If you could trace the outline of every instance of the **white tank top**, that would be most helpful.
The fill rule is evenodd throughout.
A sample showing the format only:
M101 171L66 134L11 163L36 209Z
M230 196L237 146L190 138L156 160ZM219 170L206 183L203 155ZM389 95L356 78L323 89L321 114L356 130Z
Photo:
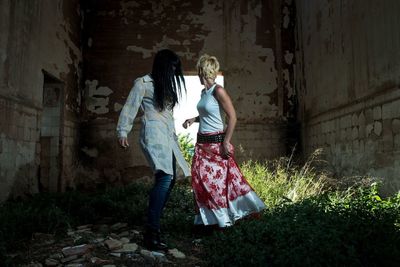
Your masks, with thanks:
M220 132L224 130L224 123L221 115L221 111L220 106L218 100L214 96L214 90L217 84L214 84L211 88L202 90L201 98L197 105L197 107L199 114L199 133L205 133Z

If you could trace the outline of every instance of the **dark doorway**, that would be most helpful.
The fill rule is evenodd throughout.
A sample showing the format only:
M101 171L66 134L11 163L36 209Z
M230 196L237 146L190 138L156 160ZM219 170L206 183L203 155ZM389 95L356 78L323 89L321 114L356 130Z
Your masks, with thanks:
M59 80L51 76L47 72L43 71L44 78L43 93L43 109L41 118L40 151L40 163L39 182L41 191L48 192L55 192L60 191L61 161L61 156L62 148L61 144L62 108L63 83Z

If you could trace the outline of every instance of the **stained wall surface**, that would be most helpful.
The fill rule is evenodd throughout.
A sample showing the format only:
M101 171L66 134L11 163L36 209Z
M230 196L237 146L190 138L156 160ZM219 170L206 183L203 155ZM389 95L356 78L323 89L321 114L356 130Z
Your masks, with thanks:
M134 177L152 176L138 144L138 136L140 125L140 119L136 120L133 130L129 137L131 148L125 152L118 147L115 129L119 113L133 84L134 79L150 72L154 53L163 48L171 48L182 58L185 74L197 74L195 67L196 61L201 54L206 53L217 56L220 61L226 87L234 103L239 118L233 141L237 148L237 159L265 159L285 155L287 148L287 129L288 119L292 113L292 106L294 74L294 9L292 1L252 0L230 1L194 1L180 0L126 1L88 1L84 7L85 13L84 38L85 83L82 137L84 146L81 148L87 167L78 175L79 183L93 184L97 182L116 183L127 183Z
M59 169L63 176L53 177L53 191L63 191L72 180L77 148L78 125L77 120L80 109L80 67L82 60L82 54L80 46L81 18L78 0L65 1L59 0L0 0L0 159L0 201L10 197L16 197L38 192L41 188L40 173L40 163L41 146L45 144L40 142L43 108L44 73L53 80L57 81L61 87L61 107L59 129L57 133L60 137L58 145L60 149Z
M297 18L296 53L296 86L300 103L299 116L302 126L303 146L306 153L310 153L315 149L320 147L324 148L328 160L332 165L336 173L342 175L368 175L385 178L385 190L392 191L400 189L400 92L399 88L400 76L400 20L398 14L400 10L400 2L395 0L380 1L368 0L358 1L296 0Z

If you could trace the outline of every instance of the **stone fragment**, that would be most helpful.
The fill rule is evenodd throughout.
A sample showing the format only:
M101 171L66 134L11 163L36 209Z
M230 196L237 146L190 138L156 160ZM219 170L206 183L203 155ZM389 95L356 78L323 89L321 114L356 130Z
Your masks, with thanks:
M152 253L152 254L158 262L166 262L167 260L167 259L164 253L159 252L155 251L150 252Z
M110 238L111 239L106 240L104 243L109 250L115 250L120 248L124 245L118 240L114 239Z
M104 242L106 240L103 238L95 238L97 239L93 239L91 242L91 243L96 244L100 244Z
M59 261L55 259L49 258L45 260L45 265L48 266L57 266L59 263Z
M115 231L116 230L117 230L127 227L128 224L126 223L116 223L112 225L111 228L111 229Z
M140 232L136 230L132 230L131 233L135 235L140 235Z
M88 225L82 225L77 227L77 230L89 229L94 225L90 224L86 224Z
M128 244L129 242L129 238L125 237L124 237L119 240L119 241L124 244Z
M31 263L30 263L26 265L23 266L25 267L43 267L43 265L41 263L37 262L33 262Z
M96 257L92 257L90 260L92 264L104 264L113 262L111 260L107 260Z
M117 235L120 237L126 237L130 235L129 232L130 231L124 231L120 233Z
M115 233L111 233L109 236L114 239L119 239L120 238L119 235L118 235Z
M77 229L76 233L92 233L91 229L89 228L86 228L78 230Z
M49 257L49 258L59 260L63 258L64 257L62 253L54 253L56 254L51 254Z
M151 253L153 252L143 249L140 252L140 254L146 259L151 261L155 261L155 256Z
M135 252L138 248L138 245L134 243L127 243L129 244L124 244L122 248L114 251L114 252L119 253L131 253Z
M61 259L61 263L65 263L70 262L78 258L78 255L71 255L71 256L64 258Z
M67 257L73 255L82 255L87 253L87 252L93 247L87 244L83 244L81 245L70 247L66 247L62 249L62 253Z
M75 235L75 231L71 230L68 230L67 233L68 237L69 236Z
M168 252L173 256L178 259L182 259L186 258L185 254L180 251L179 250L175 248L176 249L169 249Z
M130 242L130 240L131 239L124 237L119 240L119 241L124 244L126 244Z

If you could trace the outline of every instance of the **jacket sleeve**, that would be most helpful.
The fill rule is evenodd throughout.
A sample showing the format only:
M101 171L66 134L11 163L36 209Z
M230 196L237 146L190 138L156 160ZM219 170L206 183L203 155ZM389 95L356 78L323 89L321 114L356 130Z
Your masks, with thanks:
M117 126L117 134L119 138L127 137L128 133L132 130L133 122L137 114L138 110L140 106L145 93L145 88L141 79L136 79L134 85L130 92L125 104L120 114Z

